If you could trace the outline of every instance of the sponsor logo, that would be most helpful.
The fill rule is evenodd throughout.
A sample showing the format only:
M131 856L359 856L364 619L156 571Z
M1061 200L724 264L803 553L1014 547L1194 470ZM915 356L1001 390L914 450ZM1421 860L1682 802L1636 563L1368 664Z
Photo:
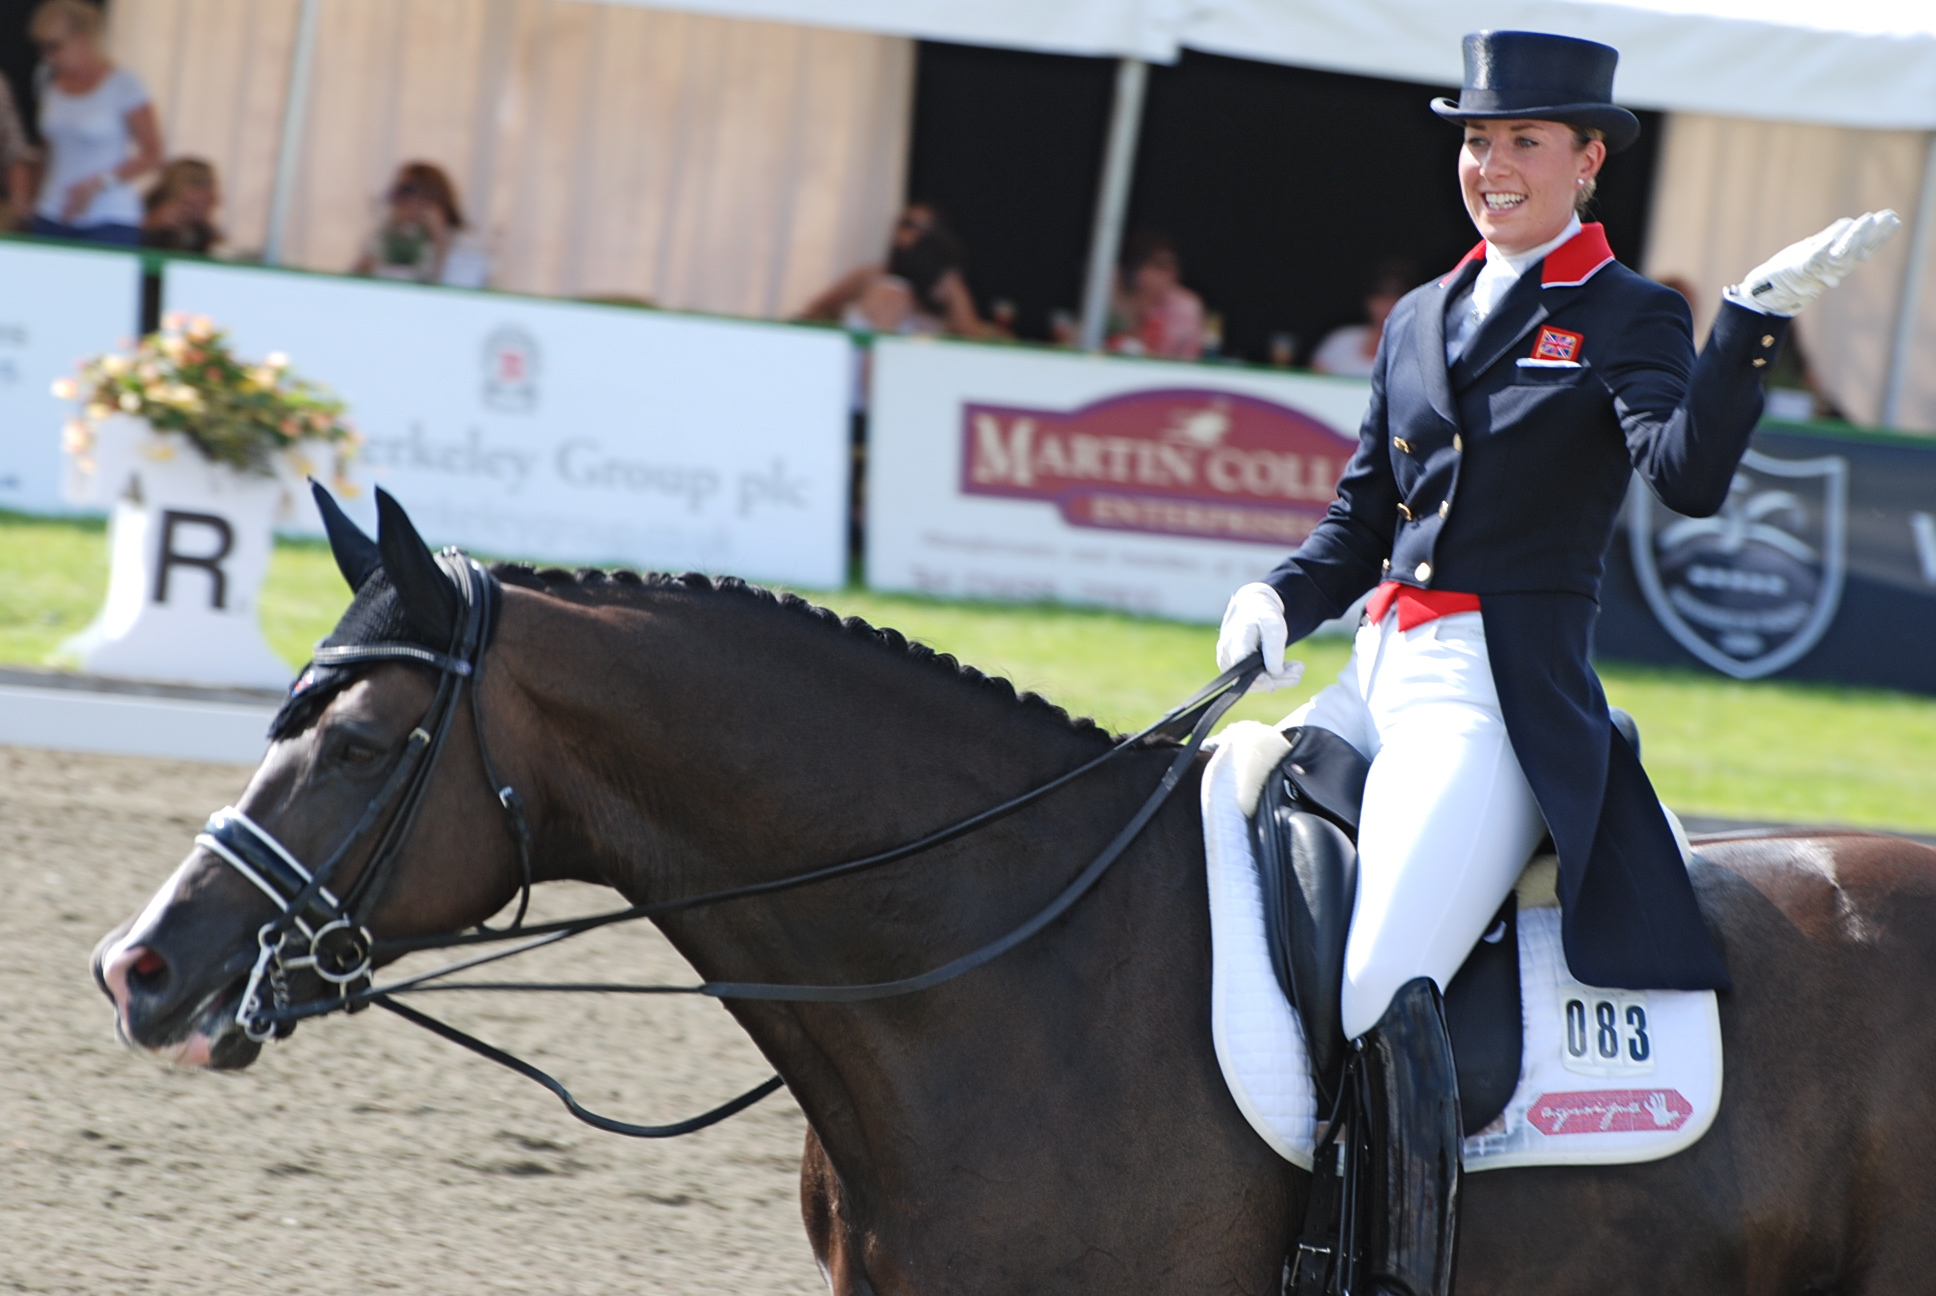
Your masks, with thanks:
M1839 608L1845 574L1848 461L1839 455L1799 461L1778 460L1750 449L1734 479L1727 501L1713 518L1687 519L1660 506L1644 483L1636 482L1629 494L1628 525L1632 560L1643 595L1664 629L1700 660L1731 677L1749 679L1768 675L1795 662L1822 638Z
M540 357L537 341L527 331L515 325L503 325L488 334L483 347L483 400L490 408L512 412L530 412L537 407Z
M1531 358L1567 362L1577 362L1584 340L1581 334L1548 326L1541 326Z
M1678 1130L1694 1114L1692 1104L1675 1089L1631 1089L1545 1093L1535 1099L1528 1113L1528 1121L1543 1134L1550 1136L1613 1133L1652 1133Z
M1300 543L1325 514L1357 440L1310 416L1269 400L1226 392L1174 389L1136 392L1066 412L968 403L962 410L962 492L1054 504L1070 526L1283 545Z

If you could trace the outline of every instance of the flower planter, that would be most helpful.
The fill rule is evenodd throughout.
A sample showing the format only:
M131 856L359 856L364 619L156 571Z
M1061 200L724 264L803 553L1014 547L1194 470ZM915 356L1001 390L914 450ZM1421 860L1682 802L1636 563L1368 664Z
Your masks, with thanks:
M274 476L209 461L184 434L156 431L144 419L118 414L92 421L91 445L70 447L69 502L111 507L109 590L103 607L89 627L63 645L59 655L89 673L163 682L282 689L294 672L268 648L258 624L258 596L272 553L274 523L289 509L307 464L291 461L294 451L278 456ZM323 445L316 455L327 465L333 452Z

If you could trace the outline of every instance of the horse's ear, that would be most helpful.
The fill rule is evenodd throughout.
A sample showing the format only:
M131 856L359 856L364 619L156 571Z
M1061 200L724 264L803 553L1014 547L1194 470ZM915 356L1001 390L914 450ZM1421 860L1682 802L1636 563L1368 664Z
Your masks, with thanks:
M459 595L428 549L401 506L379 486L375 493L379 517L378 545L386 575L401 600L407 623L425 643L443 646L452 638L460 608Z
M323 522L334 558L341 572L353 591L357 591L383 563L377 543L362 532L346 515L327 489L312 479L310 483L315 501Z

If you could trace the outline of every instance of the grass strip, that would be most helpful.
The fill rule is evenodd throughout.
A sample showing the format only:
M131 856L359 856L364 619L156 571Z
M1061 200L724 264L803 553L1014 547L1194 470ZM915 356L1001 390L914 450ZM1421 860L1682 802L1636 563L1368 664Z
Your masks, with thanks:
M1936 831L1936 699L1879 690L1774 681L1738 682L1703 673L1602 662L1600 669L1611 701L1633 713L1642 730L1647 768L1667 803L1686 814ZM891 627L1117 729L1137 728L1212 677L1215 628L1058 606L967 604L849 589L802 593L843 613ZM0 663L38 665L90 620L104 596L107 574L105 531L99 521L50 520L0 513ZM293 669L334 624L349 598L326 547L317 542L279 541L260 602L265 637ZM1309 667L1303 685L1273 695L1246 699L1231 717L1276 720L1336 676L1349 655L1346 639L1309 640L1294 651Z

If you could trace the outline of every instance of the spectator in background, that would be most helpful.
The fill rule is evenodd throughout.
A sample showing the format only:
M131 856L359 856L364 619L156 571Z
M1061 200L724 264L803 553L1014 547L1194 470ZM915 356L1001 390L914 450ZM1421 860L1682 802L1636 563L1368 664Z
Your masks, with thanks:
M892 274L881 274L873 277L857 298L845 308L841 321L843 326L853 331L902 335L934 332L934 321L917 310L915 292L907 280Z
M1386 260L1376 268L1363 299L1366 323L1338 328L1325 337L1311 358L1311 369L1321 373L1343 376L1368 377L1372 373L1385 322L1400 299L1416 285L1415 269L1407 262Z
M1204 308L1201 298L1180 283L1180 264L1173 244L1165 235L1142 229L1131 234L1126 243L1108 349L1121 354L1192 360L1200 358L1203 350Z
M18 112L10 86L4 77L0 77L0 183L5 187L0 192L0 229L9 229L26 224L33 204L33 169L35 153Z
M1668 276L1658 280L1661 285L1672 289L1686 300L1691 314L1699 316L1699 300L1692 285L1686 278L1678 276Z
M352 273L396 281L464 287L483 287L488 278L488 257L467 228L453 183L443 169L429 162L415 161L400 166L387 195L389 211L369 237Z
M102 11L83 0L45 0L32 13L27 30L43 62L37 74L40 93L40 132L47 149L30 231L41 235L132 246L139 245L143 207L131 182L159 167L163 154L160 131L148 94L135 74L114 65L100 49Z
M911 331L940 332L969 337L989 336L991 329L981 319L965 280L965 251L959 239L947 227L938 209L927 202L910 203L897 219L890 241L887 263L858 266L809 302L798 318L809 320L839 321L883 276L899 279L912 294L916 325Z
M183 156L168 163L144 200L144 215L141 243L146 247L207 255L222 239L222 232L213 220L220 201L219 185L214 167L203 159Z

